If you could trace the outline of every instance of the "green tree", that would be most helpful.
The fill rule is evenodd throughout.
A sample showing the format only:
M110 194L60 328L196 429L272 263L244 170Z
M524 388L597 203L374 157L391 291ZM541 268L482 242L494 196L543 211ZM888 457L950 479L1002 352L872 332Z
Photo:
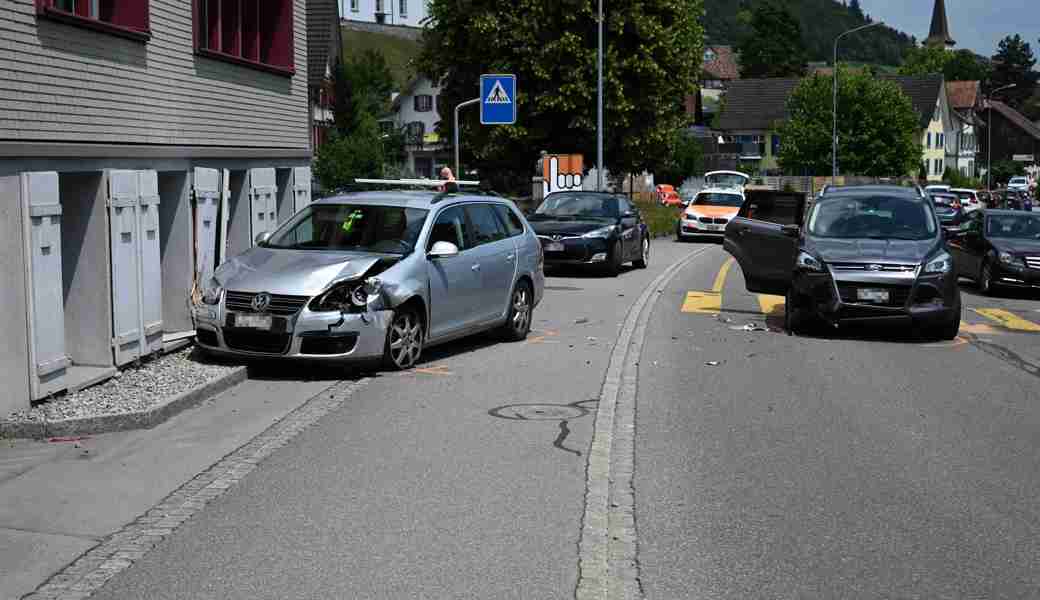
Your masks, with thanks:
M991 76L989 63L981 59L969 50L962 50L951 52L939 46L923 46L908 49L904 57L904 61L899 70L900 75L913 76L921 76L942 73L947 81L987 81Z
M675 130L670 141L671 156L661 169L655 171L655 179L663 183L671 182L678 187L687 178L699 174L702 170L702 146L700 140L694 136L687 130Z
M839 72L838 152L839 170L846 174L868 176L901 176L916 173L922 161L922 149L919 137L919 119L911 101L896 83L841 68ZM779 158L782 169L787 173L820 175L831 173L832 113L832 81L830 77L813 76L800 82L788 102L789 119L778 128L782 141Z
M372 116L378 119L388 115L390 107L390 100L394 85L392 74L386 61L382 54L374 50L368 50L363 53L338 64L334 78L334 91L335 95L334 114L336 128L343 137L349 135L359 127L365 116Z
M1024 163L1021 163L1008 160L994 162L992 165L992 178L991 182L994 188L1001 186L1006 186L1009 180L1013 177L1026 174Z
M807 56L802 37L801 26L791 13L782 5L769 0L758 4L751 14L750 29L737 46L740 59L741 78L800 77L806 73Z
M867 19L862 10L859 0L852 0L849 4L849 10L852 15L860 19L867 20Z
M591 0L556 2L518 1L498 4L479 0L431 0L429 25L423 31L423 49L417 61L418 70L440 84L444 106L452 107L475 96L480 73L516 73L519 84L515 99L518 118L514 126L481 126L475 108L463 112L461 157L468 167L480 169L482 179L502 191L529 186L531 167L541 151L583 153L587 164L594 162L596 143L596 67L597 45L596 4ZM609 4L605 19L604 100L605 123L604 138L605 160L612 173L652 171L668 159L670 133L689 124L682 99L695 93L703 49L700 0L618 0ZM453 139L453 120L445 114L438 128L443 139Z
M324 189L334 190L347 188L354 184L355 178L378 178L382 176L384 167L384 158L383 142L377 122L371 115L363 115L354 131L345 135L338 131L334 131L327 142L320 147L313 162L314 174Z
M1030 44L1022 39L1019 34L1004 38L999 44L998 50L993 59L993 75L990 89L995 89L1006 85L1015 84L1015 88L1004 92L1008 104L1017 108L1023 104L1033 93L1033 88L1040 77L1040 73L1034 72L1033 68L1037 63Z

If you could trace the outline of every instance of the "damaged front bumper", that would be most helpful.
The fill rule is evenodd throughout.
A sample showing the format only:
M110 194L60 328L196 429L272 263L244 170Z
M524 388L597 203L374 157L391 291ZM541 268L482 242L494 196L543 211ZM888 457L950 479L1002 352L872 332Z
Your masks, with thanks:
M823 273L803 273L794 279L794 293L807 300L808 308L820 318L834 326L859 323L905 325L929 327L938 326L960 317L960 300L955 276L951 274L918 275L916 271L899 273L867 274L853 274L830 271ZM862 300L860 290L887 291L887 301Z
M245 327L237 326L239 315L255 315L227 310L225 303L213 306L204 305L196 308L196 343L210 352L232 356L320 360L353 360L376 359L383 356L387 334L393 314L392 310L370 310L358 313L314 312L305 307L293 316L272 316L270 328Z

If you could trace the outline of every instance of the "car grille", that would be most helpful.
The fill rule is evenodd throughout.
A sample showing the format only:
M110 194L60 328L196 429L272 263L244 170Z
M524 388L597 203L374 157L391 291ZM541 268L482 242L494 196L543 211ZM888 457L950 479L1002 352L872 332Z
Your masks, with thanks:
M308 355L333 355L346 354L352 351L355 347L359 336L355 333L350 334L333 336L323 335L318 335L304 336L302 340L300 353Z
M1024 259L1027 266L1031 269L1040 269L1040 256L1025 256Z
M270 354L283 354L287 351L291 338L291 334L239 329L224 329L223 335L226 345L233 350Z
M907 273L916 271L918 265L894 264L872 263L831 263L830 266L835 271L856 272L854 271L867 272L868 265L877 265L881 270L873 269L868 270L871 272L886 272Z
M729 220L725 218L715 218L714 221L715 224L728 224Z
M291 316L297 314L310 298L303 296L271 295L271 302L265 313L282 316ZM252 302L257 293L227 291L225 304L228 311L247 313L256 313L252 306Z
M848 283L838 283L838 289L842 303L861 304L875 306L901 307L906 305L909 299L911 290L910 286L897 286L868 284L864 285ZM888 303L879 303L863 302L858 299L857 290L862 288L871 289L883 289L889 291L889 299Z
M700 223L711 224L713 221L713 219L709 217L701 217L698 219Z

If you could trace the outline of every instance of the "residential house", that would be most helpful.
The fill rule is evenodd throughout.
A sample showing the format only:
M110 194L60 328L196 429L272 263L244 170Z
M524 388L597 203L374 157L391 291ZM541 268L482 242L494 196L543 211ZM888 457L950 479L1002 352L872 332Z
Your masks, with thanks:
M308 85L311 115L311 145L315 151L327 140L330 131L334 124L334 71L339 64L343 43L338 10L338 0L307 0L308 62Z
M311 134L308 53L309 0L193 0L117 0L102 3L59 0L0 2L0 25L6 32L0 69L0 205L0 276L7 283L0 292L0 330L0 375L6 390L0 397L0 414L60 392L103 380L137 359L172 347L193 334L193 299L221 260L250 248L258 234L270 231L310 201Z
M428 15L429 0L338 0L340 5L340 15L344 20L385 25L399 25L415 27L421 27Z
M946 84L954 125L953 142L948 144L947 167L955 169L965 176L973 177L977 176L977 132L979 128L978 112L982 102L981 85L979 81L955 81Z
M1040 163L1040 123L1034 123L1018 111L1002 102L994 100L984 101L979 115L983 133L980 137L981 149L978 160L983 161L991 159L993 163L1012 160L1025 163L1032 166ZM987 134L985 127L992 123L992 132ZM993 156L988 156L991 147Z
M778 160L782 141L776 131L778 125L788 118L787 103L792 93L801 80L792 78L744 79L730 82L724 109L720 116L719 125L723 142L738 144L741 149L739 160L740 168L750 173L769 175L779 173ZM925 77L888 77L898 84L911 100L920 117L920 137L923 148L924 167L928 180L940 180L945 169L945 154L946 141L953 129L945 85L941 75Z
M700 84L701 96L704 111L707 118L717 113L721 102L729 83L740 78L737 54L732 46L723 46L715 45L706 47L704 51Z
M449 151L451 146L442 142L437 134L437 126L440 121L442 112L452 114L450 110L440 106L439 88L428 79L420 76L412 79L400 93L395 96L392 109L392 122L396 127L405 129L407 159L404 166L405 171L418 177L436 178L441 167L446 166L450 160Z

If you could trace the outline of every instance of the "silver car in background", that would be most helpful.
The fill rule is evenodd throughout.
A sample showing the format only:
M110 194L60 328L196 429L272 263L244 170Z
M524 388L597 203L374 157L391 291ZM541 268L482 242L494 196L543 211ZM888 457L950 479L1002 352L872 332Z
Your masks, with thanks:
M382 359L389 369L406 369L415 365L426 347L497 328L507 340L524 340L531 327L533 310L543 297L544 281L542 247L523 215L508 200L485 196L398 191L349 194L318 201L305 208L268 237L260 237L257 246L220 266L204 289L202 302L196 310L197 344L211 352L241 356L347 360Z

